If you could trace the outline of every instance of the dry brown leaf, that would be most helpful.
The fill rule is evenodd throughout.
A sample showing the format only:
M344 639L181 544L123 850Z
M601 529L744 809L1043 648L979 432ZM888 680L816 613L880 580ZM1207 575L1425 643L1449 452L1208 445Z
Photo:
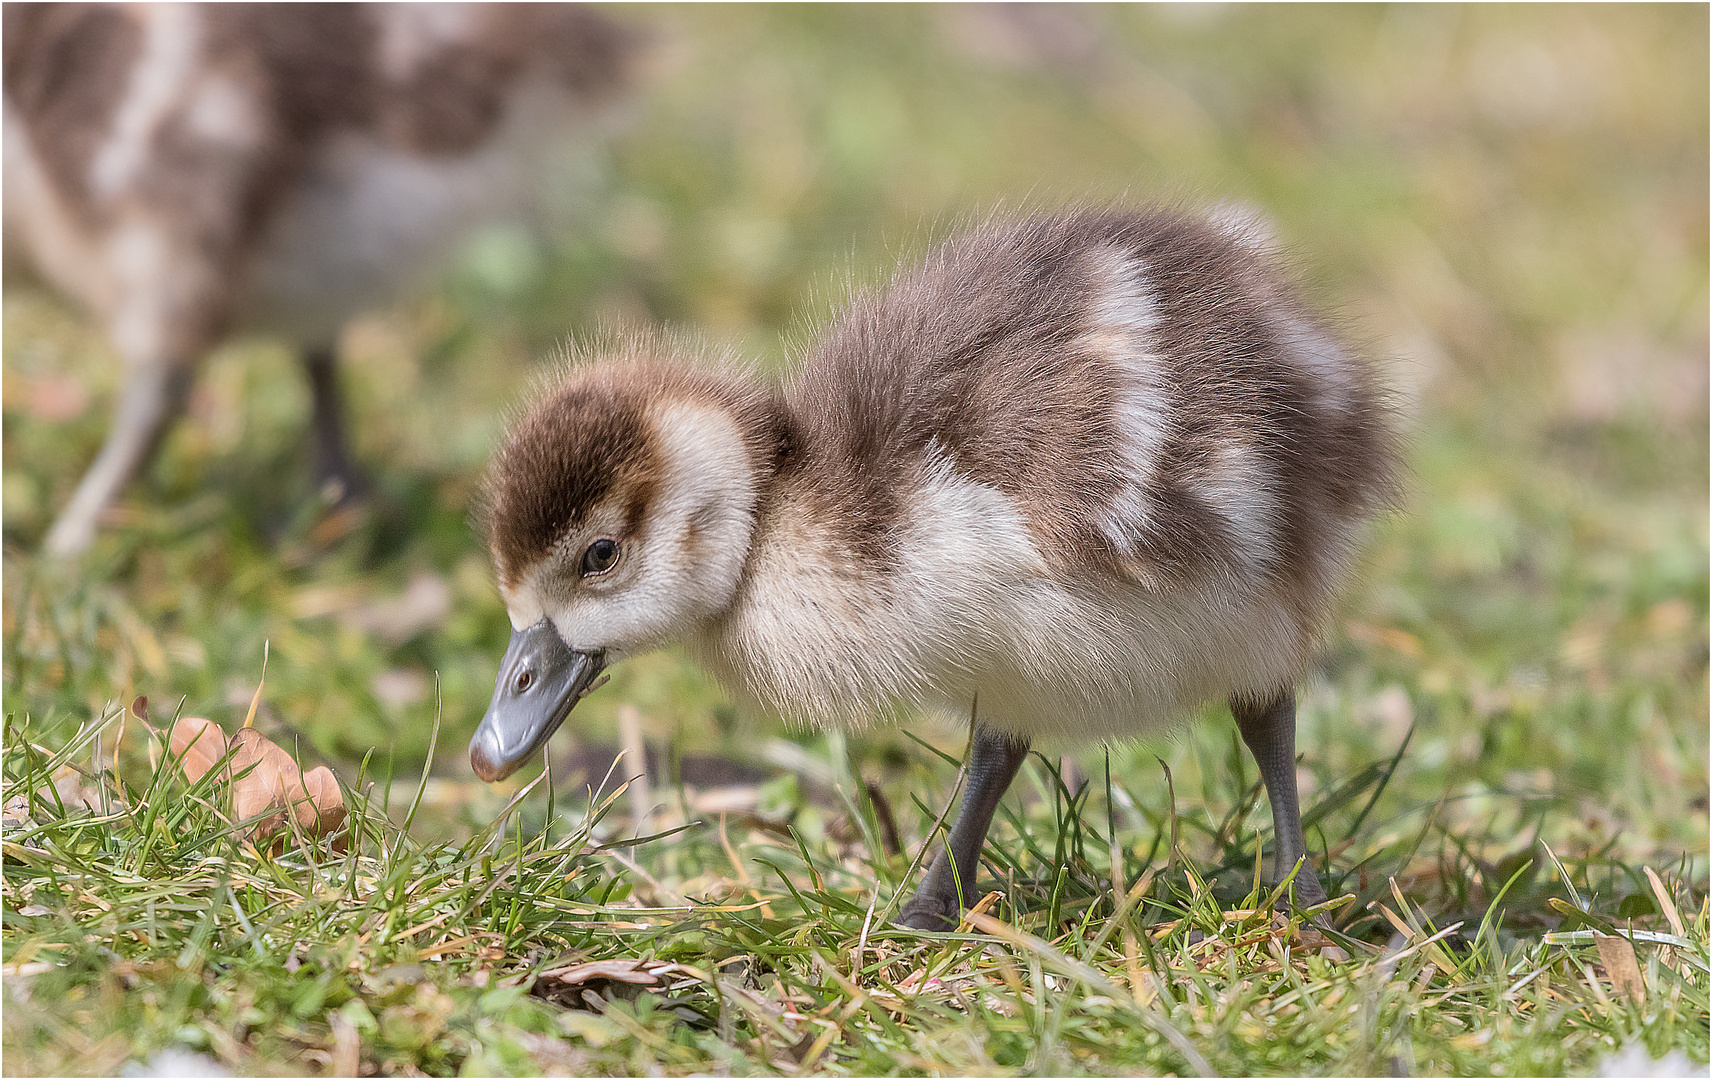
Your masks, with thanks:
M633 1000L645 990L660 996L677 987L672 984L690 974L692 970L670 962L630 958L581 963L541 972L530 991L533 995L566 1007L604 1012L609 1000ZM680 1007L666 998L668 1011L677 1011Z
M241 820L274 811L259 822L254 835L258 842L278 831L284 823L288 807L300 829L309 836L321 838L339 827L347 816L341 792L332 771L323 765L304 775L291 755L252 728L243 728L234 738L235 752L232 764L234 780L234 812ZM243 775L253 765L253 770Z
M172 758L178 760L187 778L194 784L218 764L227 752L228 746L224 733L218 724L204 718L186 717L175 722L168 736L168 747Z
M289 753L251 727L242 728L229 742L218 724L199 717L182 718L175 723L166 740L170 753L193 784L202 778L232 752L220 779L231 781L233 815L240 821L259 818L251 835L257 844L280 831L285 825L288 809L302 833L319 839L342 826L348 814L336 777L325 765L304 773ZM151 746L152 758L158 747Z
M283 823L288 781L295 781L292 786L301 788L300 770L290 755L253 728L245 727L233 737L234 754L231 763L233 782L233 811L238 820L248 820L273 810L280 811L263 818L255 827L255 836L258 840L278 830Z
M1616 989L1625 993L1639 1001L1645 1001L1645 986L1633 946L1628 939L1617 935L1607 935L1594 930L1594 937L1602 964Z
M302 775L302 786L309 799L295 805L294 810L299 827L310 836L319 837L338 829L347 816L341 790L332 771L327 766L320 766Z

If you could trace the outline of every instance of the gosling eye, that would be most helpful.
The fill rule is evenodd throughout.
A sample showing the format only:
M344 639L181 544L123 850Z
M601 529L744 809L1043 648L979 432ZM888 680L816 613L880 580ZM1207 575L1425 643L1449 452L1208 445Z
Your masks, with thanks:
M585 577L598 576L611 570L618 560L619 550L617 542L608 538L602 538L594 541L586 550L582 558L580 569L580 576Z

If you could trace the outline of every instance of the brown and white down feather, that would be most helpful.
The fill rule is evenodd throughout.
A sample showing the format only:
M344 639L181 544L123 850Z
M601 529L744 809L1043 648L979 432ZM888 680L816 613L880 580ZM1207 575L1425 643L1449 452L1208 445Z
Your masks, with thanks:
M609 660L680 638L735 691L787 716L822 725L896 719L922 707L945 709L1014 736L1122 737L1158 728L1212 698L1263 701L1288 688L1306 667L1363 523L1387 497L1394 455L1373 373L1303 306L1262 241L1228 221L1153 209L1048 214L982 227L941 247L882 291L854 299L787 386L772 390L718 365L689 364L658 338L573 371L526 415L496 458L488 484L486 524L503 595L518 630L547 617L570 648L604 649ZM597 537L616 538L623 554L612 575L579 580L575 562Z
M51 552L72 554L89 544L100 511L142 465L177 412L200 360L230 330L273 331L310 350L325 471L345 472L330 365L336 333L348 317L421 281L471 228L535 207L556 155L579 144L627 86L634 48L631 35L599 14L566 4L6 4L4 13L5 218L7 242L104 325L128 372L107 444L47 539Z

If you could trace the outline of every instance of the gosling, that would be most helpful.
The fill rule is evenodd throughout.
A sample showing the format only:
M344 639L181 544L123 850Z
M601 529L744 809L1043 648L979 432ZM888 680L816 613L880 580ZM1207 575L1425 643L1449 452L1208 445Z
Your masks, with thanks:
M628 31L586 8L550 4L6 4L4 9L5 231L44 276L102 322L127 372L107 440L44 540L49 555L73 556L91 544L104 509L145 465L182 407L202 359L233 329L272 332L300 345L312 392L318 484L337 503L358 486L346 449L333 343L345 319L417 283L476 225L529 212L553 154L579 142L627 87L634 46Z
M899 922L918 929L947 929L974 899L977 861L997 805L1036 737L1110 740L1161 730L1209 700L1227 700L1266 785L1276 832L1274 875L1287 875L1307 856L1295 778L1295 684L1306 668L1365 521L1386 503L1395 465L1386 407L1372 370L1304 306L1255 220L1153 208L1082 210L990 223L942 246L882 291L854 299L789 384L772 389L725 366L684 362L681 346L646 338L575 369L516 422L490 468L481 515L513 633L490 706L469 747L473 771L489 782L507 776L541 747L608 664L677 639L740 697L814 725L862 724L940 709L972 715L973 729L961 812ZM1327 899L1321 882L1304 862L1294 892L1304 906Z

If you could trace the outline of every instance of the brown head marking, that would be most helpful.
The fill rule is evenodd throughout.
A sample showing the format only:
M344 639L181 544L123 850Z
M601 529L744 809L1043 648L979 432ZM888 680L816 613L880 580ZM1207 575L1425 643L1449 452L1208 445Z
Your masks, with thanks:
M627 537L641 531L662 481L660 451L655 442L649 411L663 401L700 400L727 413L742 433L756 467L765 472L780 468L791 442L783 409L770 389L693 361L693 355L659 359L653 354L677 351L672 343L646 338L628 343L612 361L581 367L527 410L494 457L477 511L502 581L512 578L539 560L597 507L612 502Z
M550 393L519 422L494 460L487 482L484 514L489 545L502 579L512 577L544 556L596 506L619 489L628 489L627 523L633 527L646 508L652 459L642 400L603 380L575 380Z

